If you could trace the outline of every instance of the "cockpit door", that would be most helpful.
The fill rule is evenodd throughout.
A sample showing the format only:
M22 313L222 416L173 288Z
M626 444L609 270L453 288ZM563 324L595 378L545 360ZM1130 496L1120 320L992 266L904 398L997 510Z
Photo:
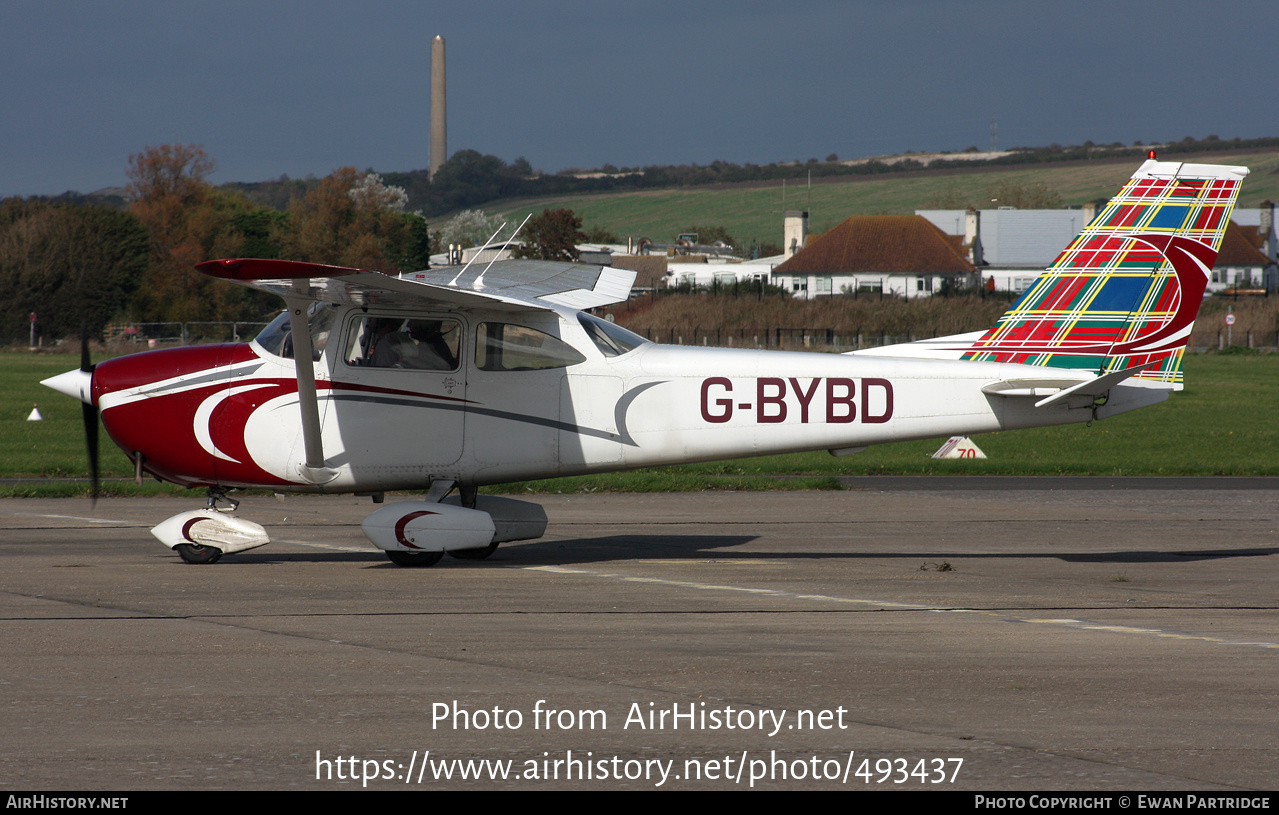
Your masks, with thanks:
M466 416L466 379L462 362L465 330L461 319L451 315L377 313L354 310L346 320L340 353L333 368L328 401L331 414L327 424L338 423L345 460L360 483L374 482L385 485L413 483L426 484L431 478L448 475L448 467L461 458Z

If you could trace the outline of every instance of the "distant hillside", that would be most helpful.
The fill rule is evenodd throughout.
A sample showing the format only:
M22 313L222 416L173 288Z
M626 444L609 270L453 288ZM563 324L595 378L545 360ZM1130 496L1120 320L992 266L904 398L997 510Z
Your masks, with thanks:
M494 201L482 206L486 212L513 216L517 223L526 214L548 208L570 208L583 218L586 228L603 227L622 237L649 237L661 243L693 224L722 225L745 247L752 242L782 244L781 212L798 208L810 211L810 230L822 233L852 214L908 214L946 199L979 200L989 188L1001 182L1030 186L1043 184L1058 193L1067 207L1112 196L1145 157L1113 158L1048 163L1014 167L981 165L945 169L887 173L869 177L814 177L812 186L792 180L696 186L671 189L513 198ZM1252 208L1264 200L1279 200L1279 147L1264 150L1167 155L1160 158L1223 164L1242 164L1250 167L1238 205ZM433 219L433 225L447 219L447 214Z
M500 209L513 199L566 201L599 194L701 189L726 185L775 187L904 177L1051 167L1076 164L1135 163L1144 158L1148 145L1099 145L1088 142L1075 146L1021 147L983 154L974 147L959 153L915 153L850 160L832 154L821 160L740 165L718 160L706 165L660 165L618 168L608 164L598 168L565 170L552 174L534 170L524 157L509 163L500 158L466 149L453 154L432 178L425 170L380 173L386 183L403 188L408 194L408 208L435 222L462 210L475 208ZM1177 142L1156 145L1163 157L1220 156L1250 151L1279 151L1279 137L1226 141L1212 135L1203 139L1185 138ZM268 182L225 184L264 206L281 209L319 181L283 177Z

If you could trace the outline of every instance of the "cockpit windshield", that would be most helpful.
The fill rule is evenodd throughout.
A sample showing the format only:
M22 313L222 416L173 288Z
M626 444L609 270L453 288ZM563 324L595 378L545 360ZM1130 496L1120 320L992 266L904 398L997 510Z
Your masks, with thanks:
M577 315L581 324L600 351L607 357L619 356L651 341L611 322L600 319L582 311Z
M285 310L258 334L254 341L268 353L288 359L294 358L293 347L288 310ZM337 308L334 304L317 302L310 307L308 315L308 324L311 341L313 361L319 361L327 343Z

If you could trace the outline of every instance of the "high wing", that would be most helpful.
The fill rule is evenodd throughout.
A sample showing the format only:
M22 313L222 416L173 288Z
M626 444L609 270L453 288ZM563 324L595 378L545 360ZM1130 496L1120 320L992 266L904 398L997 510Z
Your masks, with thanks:
M526 260L497 261L473 270L467 265L393 276L371 271L295 261L258 259L226 259L204 262L195 267L205 274L274 293L283 298L290 314L305 457L298 474L312 484L324 484L336 477L337 471L325 465L311 347L306 318L308 300L359 306L418 306L445 305L517 311L552 311L556 306L585 309L626 300L636 272L581 264Z
M565 262L529 260L496 261L484 267L453 266L392 276L373 271L285 260L249 259L226 259L203 262L195 267L205 274L288 297L298 295L296 281L309 280L307 298L336 304L420 306L432 303L509 310L552 310L557 306L583 310L626 300L636 274L632 271Z

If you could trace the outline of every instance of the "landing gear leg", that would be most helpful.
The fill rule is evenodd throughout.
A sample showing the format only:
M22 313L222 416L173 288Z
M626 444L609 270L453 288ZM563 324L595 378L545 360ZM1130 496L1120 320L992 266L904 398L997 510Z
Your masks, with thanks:
M206 509L227 512L234 512L238 507L240 502L238 500L231 498L227 495L227 489L222 487L208 487L206 494ZM223 510L218 507L218 503L225 503L228 507Z

